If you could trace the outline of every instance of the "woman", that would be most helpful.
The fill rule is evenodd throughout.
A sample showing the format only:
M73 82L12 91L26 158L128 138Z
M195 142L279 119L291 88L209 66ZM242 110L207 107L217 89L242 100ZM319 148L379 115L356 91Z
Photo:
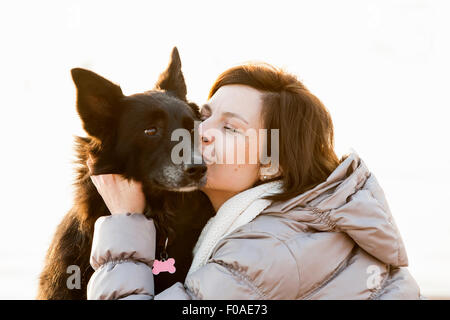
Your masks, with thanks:
M154 297L152 266L154 258L155 227L142 213L146 204L139 183L129 183L118 176L108 175L91 177L112 215L100 218L96 224L90 264L96 269L88 284L88 299L408 299L420 299L420 290L407 269L408 260L401 237L392 217L382 190L374 176L355 152L338 159L334 151L333 126L329 114L323 105L296 77L268 65L245 65L232 68L221 74L211 89L207 104L201 108L202 120L199 130L202 153L208 165L207 181L202 190L209 198L217 214L206 225L194 249L194 258L184 284L177 283ZM257 139L258 149L250 147L249 130L278 129L279 140L274 143L270 137ZM246 156L245 163L218 161L234 151L236 141L244 144ZM260 150L264 144L279 157L267 163ZM258 162L248 161L255 156Z

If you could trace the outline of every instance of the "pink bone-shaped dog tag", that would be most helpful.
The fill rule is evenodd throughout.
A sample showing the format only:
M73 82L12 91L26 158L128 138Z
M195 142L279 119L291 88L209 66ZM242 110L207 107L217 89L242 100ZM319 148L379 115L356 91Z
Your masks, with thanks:
M173 273L177 270L176 269L174 265L175 264L175 260L174 258L170 258L166 260L154 260L152 271L153 274L156 275L162 272L166 271L172 274Z

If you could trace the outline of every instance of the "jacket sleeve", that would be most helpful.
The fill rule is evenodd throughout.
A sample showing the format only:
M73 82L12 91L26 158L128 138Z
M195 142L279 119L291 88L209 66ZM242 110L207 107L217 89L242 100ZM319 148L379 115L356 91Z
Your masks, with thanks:
M154 295L154 286L152 269L155 253L155 238L156 232L153 220L147 218L141 214L129 214L123 215L113 215L100 217L95 224L93 241L90 259L90 263L95 271L89 281L87 288L87 299L152 299Z
M152 269L155 252L155 237L156 233L153 221L140 214L114 215L99 218L96 223L90 262L95 271L88 284L87 299L144 299L167 300L216 299L220 300L239 299L276 299L282 297L286 299L286 292L296 292L299 286L298 275L292 275L292 270L297 270L296 262L286 245L281 241L266 233L233 233L220 241L207 264L187 277L184 284L179 282L155 296ZM267 254L268 251L277 252L276 256Z

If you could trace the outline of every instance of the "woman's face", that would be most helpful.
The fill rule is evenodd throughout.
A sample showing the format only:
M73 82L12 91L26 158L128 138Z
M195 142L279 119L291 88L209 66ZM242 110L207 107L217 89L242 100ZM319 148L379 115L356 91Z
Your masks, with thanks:
M210 190L237 193L250 188L259 178L260 141L259 132L263 125L261 113L262 109L262 93L251 87L243 85L227 85L219 88L201 109L201 118L202 122L199 127L200 143L203 157L207 164L207 181L202 190L206 192Z

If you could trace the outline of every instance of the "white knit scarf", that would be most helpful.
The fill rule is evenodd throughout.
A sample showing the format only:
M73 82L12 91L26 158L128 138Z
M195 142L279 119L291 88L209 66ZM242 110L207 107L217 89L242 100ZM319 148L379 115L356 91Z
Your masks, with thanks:
M239 227L248 223L261 213L266 208L271 204L270 200L260 199L268 195L282 192L282 182L278 180L271 182L265 183L246 190L228 199L219 209L215 216L210 219L203 229L193 251L194 255L193 261L189 270L187 276L196 271L201 267L206 264L218 242L227 235Z

